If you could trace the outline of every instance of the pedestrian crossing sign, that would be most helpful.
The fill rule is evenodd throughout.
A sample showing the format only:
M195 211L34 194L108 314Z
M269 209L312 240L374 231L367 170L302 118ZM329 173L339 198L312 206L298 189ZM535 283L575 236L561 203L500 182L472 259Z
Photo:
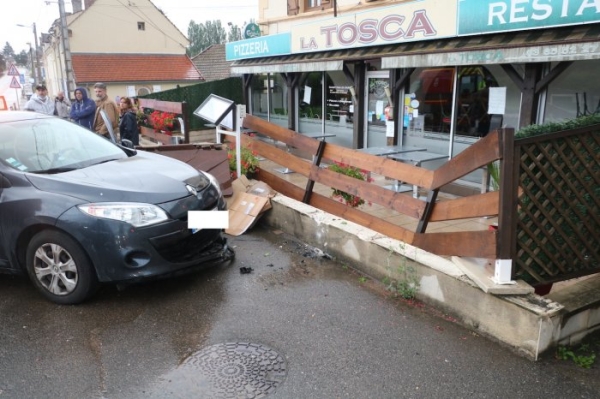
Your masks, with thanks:
M9 87L12 88L18 89L21 88L21 85L17 79L16 76L13 76Z
M11 64L7 73L8 76L19 76L20 74L18 70L14 64Z

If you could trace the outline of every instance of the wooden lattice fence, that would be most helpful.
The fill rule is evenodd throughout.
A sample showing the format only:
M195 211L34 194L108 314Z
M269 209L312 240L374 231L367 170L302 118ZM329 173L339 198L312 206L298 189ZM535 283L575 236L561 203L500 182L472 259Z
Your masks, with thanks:
M515 140L515 163L519 189L518 207L515 211L516 225L515 276L534 284L554 282L600 272L600 128L596 126Z

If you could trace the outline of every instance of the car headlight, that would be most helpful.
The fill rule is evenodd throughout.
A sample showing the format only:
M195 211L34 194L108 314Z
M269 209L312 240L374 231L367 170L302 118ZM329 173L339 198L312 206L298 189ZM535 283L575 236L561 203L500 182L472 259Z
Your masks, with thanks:
M92 204L79 205L78 208L85 213L91 216L96 217L116 220L125 222L137 227L147 226L159 223L169 219L165 211L155 205L142 203L90 203Z
M216 178L211 174L206 172L203 172L208 178L213 186L216 188L219 194L219 196L223 196L222 191L220 185L220 184Z

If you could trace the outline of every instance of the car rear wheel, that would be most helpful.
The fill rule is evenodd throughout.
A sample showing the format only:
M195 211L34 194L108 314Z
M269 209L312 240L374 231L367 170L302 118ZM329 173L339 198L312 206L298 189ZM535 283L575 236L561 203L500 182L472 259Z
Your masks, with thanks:
M98 284L97 278L92 265L80 245L64 233L48 230L41 232L34 236L27 247L26 260L26 266L28 274L38 290L48 299L59 304L74 304L82 302L95 292Z

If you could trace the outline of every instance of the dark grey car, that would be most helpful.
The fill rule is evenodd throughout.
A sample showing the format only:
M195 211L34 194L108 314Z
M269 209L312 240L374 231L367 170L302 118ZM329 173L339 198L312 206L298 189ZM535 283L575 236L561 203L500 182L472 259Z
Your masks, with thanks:
M189 230L187 223L188 211L226 210L226 205L217 181L210 174L201 172L178 160L117 145L75 124L57 118L29 112L2 112L0 118L0 272L17 273L27 272L35 285L47 298L57 303L70 304L81 302L93 294L100 282L115 282L128 283L185 272L220 261L231 259L234 254L228 247L220 229Z

